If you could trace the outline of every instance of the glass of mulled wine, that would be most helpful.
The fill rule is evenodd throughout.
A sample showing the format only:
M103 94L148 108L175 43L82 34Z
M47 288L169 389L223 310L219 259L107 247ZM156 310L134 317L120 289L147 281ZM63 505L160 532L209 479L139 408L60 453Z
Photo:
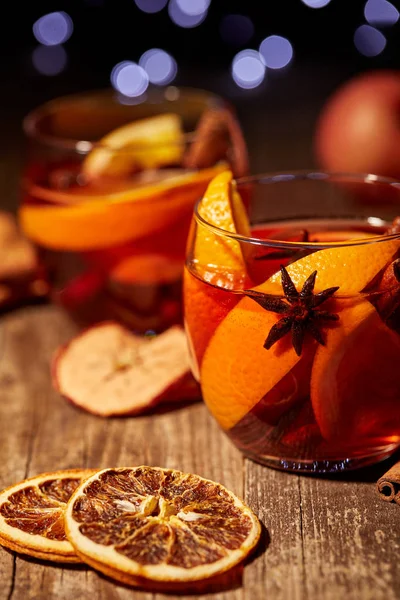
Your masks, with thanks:
M390 456L400 445L400 381L397 371L400 357L400 229L395 217L400 213L400 183L376 176L309 172L262 175L236 180L228 170L214 179L195 208L188 245L184 281L185 325L191 353L193 373L201 385L204 401L222 429L245 455L268 466L292 471L317 473L342 471L371 464Z
M65 307L83 325L109 318L120 320L137 332L160 331L182 320L181 284L187 235L194 203L204 192L210 180L229 165L238 175L247 173L247 154L241 131L231 108L218 96L202 90L169 87L150 91L142 102L133 101L111 90L62 97L39 107L24 119L24 128L28 141L28 156L22 184L23 196L19 211L19 221L24 234L35 243L50 280L51 299Z

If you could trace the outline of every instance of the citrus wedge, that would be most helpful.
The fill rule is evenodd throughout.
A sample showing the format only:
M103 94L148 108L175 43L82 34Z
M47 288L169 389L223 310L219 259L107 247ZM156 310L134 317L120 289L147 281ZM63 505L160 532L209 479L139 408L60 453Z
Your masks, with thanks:
M133 585L151 586L152 582L183 585L183 590L189 582L212 577L229 569L244 559L255 546L260 536L260 524L253 512L238 498L220 484L195 475L156 467L141 466L137 467L106 469L97 473L76 490L68 505L65 522L67 535L76 552L85 562L114 579Z
M194 241L194 264L196 271L200 277L208 282L221 287L233 288L236 283L243 283L246 278L246 269L242 246L238 241L222 234L220 235L204 224L196 226ZM236 189L236 185L231 171L227 170L218 175L210 182L199 207L199 215L209 224L229 233L236 233L246 236L250 236L250 228L246 211L240 196Z
M291 345L284 340L267 350L263 347L268 333L281 316L267 311L249 298L244 298L229 313L217 328L204 355L201 371L201 381L203 397L211 413L215 416L222 428L229 429L238 423L268 392L272 392L275 401L279 401L272 390L295 366L301 360ZM315 348L313 343L306 342L302 355L307 357Z
M365 288L380 270L384 268L400 248L400 239L389 240L378 241L350 246L332 247L314 252L291 264L286 268L296 287L300 288L311 273L316 270L318 274L315 291L318 292L333 286L340 286L339 295L351 295L361 291ZM280 273L278 272L270 278L268 285L264 286L264 291L273 294L281 294L281 282Z
M400 359L400 336L385 325L370 302L363 300L342 310L340 314L340 327L327 331L325 347L318 347L315 357L311 380L311 399L315 415L323 437L328 440L338 440L352 443L366 437L374 438L397 435L400 428L400 411L398 407L400 395L400 383L398 375L398 367Z
M154 185L144 186L105 196L92 196L89 202L84 202L71 206L52 206L22 205L19 211L19 218L22 229L27 237L45 247L57 250L82 251L106 248L145 236L163 229L191 211L193 204L204 192L209 181L216 175L227 168L224 163L211 168L174 177ZM60 197L69 196L65 193L57 192Z
M193 255L192 266L200 279L185 269L184 281L185 325L192 353L193 372L197 373L210 338L214 330L240 298L216 287L205 284L201 279L225 289L244 286L249 283L244 256L240 244L235 240L219 235L202 225L193 225L190 237ZM226 171L213 179L206 190L198 213L209 223L226 231L248 235L250 228L245 208L237 191L231 171Z
M96 146L88 155L82 164L82 173L90 179L102 175L117 177L124 176L137 169L154 169L166 165L180 163L184 149L184 141L181 120L179 116L172 113L166 113L129 123L112 131L100 140Z
M64 526L64 514L67 502L74 491L83 480L93 474L95 470L86 470L73 469L41 474L3 490L0 494L0 544L14 551L42 559L59 562L80 562L73 548L66 538Z

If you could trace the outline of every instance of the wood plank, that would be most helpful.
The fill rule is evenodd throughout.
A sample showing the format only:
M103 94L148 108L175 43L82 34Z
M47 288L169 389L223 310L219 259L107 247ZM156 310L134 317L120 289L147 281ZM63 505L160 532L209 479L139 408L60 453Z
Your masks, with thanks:
M245 500L252 507L264 525L264 539L260 549L261 554L257 559L250 563L245 571L245 582L246 598L254 600L264 600L269 597L278 600L299 600L305 598L305 576L303 558L303 549L299 476L267 468L246 459Z
M323 598L327 600L335 600L343 596L348 600L394 600L399 598L400 582L400 574L396 558L400 547L399 522L399 509L398 505L382 502L375 489L376 469L372 469L373 476L366 481L302 478L300 482L302 513L302 524L307 598L311 600Z
M70 467L102 467L145 464L162 466L189 471L220 482L239 495L243 497L243 458L223 434L201 403L177 408L173 411L132 418L117 418L105 419L87 414L67 402L52 389L50 374L50 359L58 345L67 341L76 329L65 315L54 306L42 306L17 311L4 318L5 340L0 368L0 380L2 391L0 434L4 442L0 447L0 461L9 468L1 476L2 488L41 472ZM84 567L65 567L49 565L39 561L17 557L15 561L10 553L2 549L0 559L3 590L9 600L26 599L61 600L73 598L137 598L143 600L151 598L171 598L162 594L154 595L125 588ZM243 600L243 590L239 588L225 592L215 592L207 597L217 600ZM12 579L13 562L15 562L15 574L12 592L7 586ZM233 577L231 585L237 585L237 580Z

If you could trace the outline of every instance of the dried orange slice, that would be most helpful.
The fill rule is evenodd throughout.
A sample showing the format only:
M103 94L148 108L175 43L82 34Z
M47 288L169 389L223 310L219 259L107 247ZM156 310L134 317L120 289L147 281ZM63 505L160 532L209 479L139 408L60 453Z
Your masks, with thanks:
M105 322L87 329L58 350L53 360L52 368L53 382L59 393L76 405L89 412L102 416L138 414L161 402L175 400L174 396L179 393L179 382L185 380L189 372L189 359L185 335L181 327L175 326L155 337L138 336L115 322Z
M191 210L194 202L200 197L211 179L220 172L226 170L226 163L221 163L211 168L176 176L155 184L131 189L102 196L90 196L90 202L84 202L89 199L83 194L74 196L77 204L68 206L72 198L68 193L49 190L48 194L54 199L58 196L61 206L50 205L46 206L23 204L19 210L19 222L26 236L40 245L57 250L83 251L107 248L143 237L164 229L174 223Z
M71 545L67 540L64 527L64 515L67 502L71 495L82 481L96 472L93 470L72 469L41 474L3 490L0 494L0 544L17 552L30 555L37 558L59 562L80 562Z
M338 440L351 444L365 437L372 438L382 436L398 436L400 425L400 412L398 406L400 394L400 384L398 374L398 367L400 359L400 336L385 325L372 305L368 300L363 300L342 310L340 314L340 327L326 331L326 346L318 347L314 361L311 380L311 398L314 412L322 434L326 440Z
M77 554L88 564L119 581L129 584L151 587L152 583L180 584L184 587L190 582L207 578L224 572L243 560L256 545L260 536L260 523L252 511L237 497L220 484L193 474L184 473L176 470L145 466L125 468L112 468L99 471L78 488L70 499L65 517L67 535Z
M184 147L184 140L181 120L178 115L171 113L166 113L129 123L112 131L100 140L97 146L88 155L82 164L82 173L89 178L97 177L101 175L120 177L130 173L133 169L154 169L165 165L181 163Z

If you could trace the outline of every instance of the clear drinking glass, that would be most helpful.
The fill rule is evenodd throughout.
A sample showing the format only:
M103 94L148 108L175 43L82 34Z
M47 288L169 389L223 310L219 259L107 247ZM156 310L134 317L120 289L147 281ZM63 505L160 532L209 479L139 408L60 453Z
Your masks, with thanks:
M215 122L211 132L217 132L222 111L234 114L222 98L203 90L169 87L150 91L142 102L132 101L110 90L61 97L36 109L24 119L24 129L28 142L27 160L22 185L23 195L19 212L19 220L24 233L35 243L50 280L51 298L68 309L79 322L86 324L108 318L117 318L138 332L164 329L182 319L181 284L187 234L194 203L203 193L210 179L223 168L235 161L232 140L222 125L213 145L197 128L210 110ZM247 170L240 127L234 131L241 147L242 170Z
M268 466L300 472L335 472L364 466L381 460L393 453L400 445L400 381L397 370L400 363L400 239L398 223L392 221L400 212L400 183L376 176L311 172L260 175L238 180L237 189L248 202L251 236L243 236L216 227L200 214L203 199L196 204L187 252L184 282L185 325L192 357L192 372L200 382L204 401L222 429L245 455ZM233 268L230 258L225 265L219 257L233 254L243 258L243 269ZM224 248L225 254L213 254L215 247Z

